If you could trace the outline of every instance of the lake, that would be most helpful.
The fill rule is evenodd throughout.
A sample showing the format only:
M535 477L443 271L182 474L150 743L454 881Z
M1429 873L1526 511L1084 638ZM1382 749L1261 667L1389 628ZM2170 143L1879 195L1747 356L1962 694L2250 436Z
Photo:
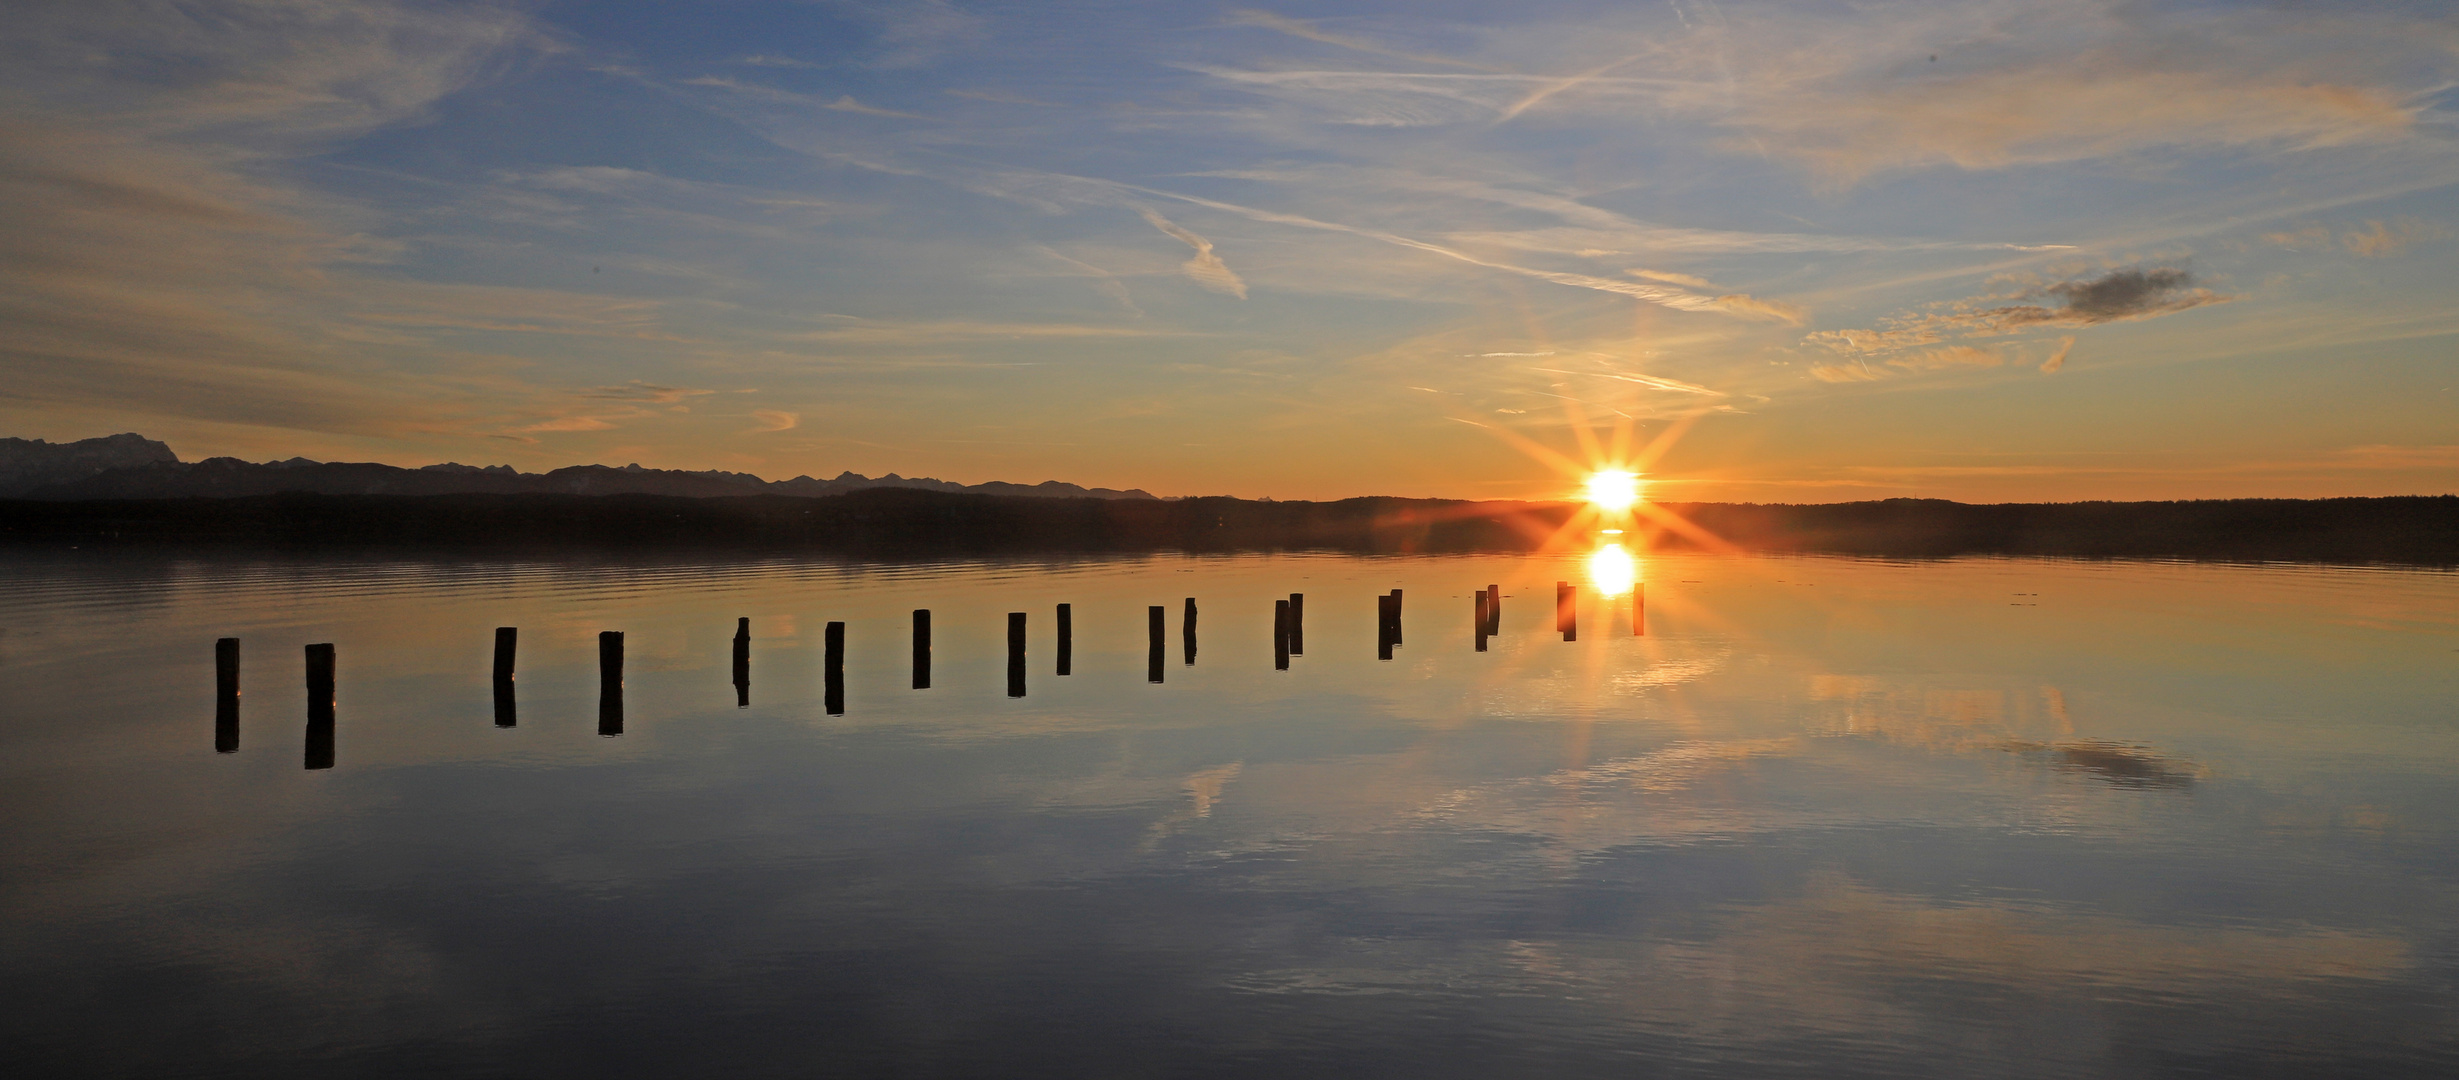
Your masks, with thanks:
M1625 599L1599 600L1590 557L1260 555L882 565L766 559L497 561L244 557L61 549L0 553L0 1034L18 1075L223 1076L2409 1076L2459 1076L2459 575L2435 570L2121 562L1643 556L1644 636ZM302 649L326 642L337 654L326 768L310 738ZM495 627L520 628L515 701L500 717L489 681ZM215 640L241 639L241 705L217 731ZM1275 669L1274 599L1303 593L1303 652ZM620 703L601 701L599 633L625 634ZM912 689L912 610L932 611L931 687ZM1379 660L1376 595L1403 589L1401 644ZM827 623L844 624L842 712L827 708ZM1025 613L1024 697L1009 696L1008 613ZM1475 591L1502 589L1498 633L1476 651ZM1576 641L1553 631L1558 580L1579 585ZM731 679L737 619L750 622L748 705ZM1162 682L1149 681L1148 608L1167 620ZM1071 673L1056 675L1055 606L1072 606ZM1200 611L1192 665L1180 625L1187 597Z

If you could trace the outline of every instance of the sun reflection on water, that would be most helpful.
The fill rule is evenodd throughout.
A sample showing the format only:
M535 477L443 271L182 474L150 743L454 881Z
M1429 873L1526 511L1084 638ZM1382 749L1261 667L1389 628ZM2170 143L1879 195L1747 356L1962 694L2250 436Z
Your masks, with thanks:
M1637 567L1629 550L1619 544L1605 544L1597 548L1588 559L1588 571L1592 582L1602 596L1616 596L1630 592L1637 580Z

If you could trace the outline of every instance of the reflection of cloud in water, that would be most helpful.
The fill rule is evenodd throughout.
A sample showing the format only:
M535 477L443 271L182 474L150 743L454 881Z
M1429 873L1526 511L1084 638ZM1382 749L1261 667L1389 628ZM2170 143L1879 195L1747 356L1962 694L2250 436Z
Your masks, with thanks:
M2204 775L2201 767L2167 759L2143 747L2096 741L2085 741L2048 748L2051 758L2060 768L2081 771L2115 784L2132 787L2190 787Z
M1947 904L1880 891L1840 877L1816 878L1806 895L1741 911L1695 937L1622 947L1598 938L1553 943L1525 968L1531 976L1620 997L1672 1027L1714 1031L1776 1019L1815 1030L1870 1033L1930 1022L1975 983L2000 987L2002 994L2056 996L2080 987L2194 997L2216 994L2274 999L2328 990L2341 980L2382 980L2402 976L2411 965L2410 947L2398 938L2350 931L2268 927L2159 925L2105 915L2000 905Z
M1595 766L1560 770L1537 778L1537 782L1563 788L1627 787L1642 792L1668 792L1690 787L1708 773L1753 757L1794 754L1799 744L1795 738L1705 742L1678 742L1647 754L1605 762Z
M1810 699L1845 705L1839 730L1832 720L1828 731L1942 753L2011 752L2041 759L2057 770L2090 776L2122 787L2186 789L2208 774L2203 767L2139 744L2077 737L2063 692L2056 687L2040 687L2037 710L2021 697L1996 689L1953 689L1902 685L1867 676L1817 675L1811 678Z
M2099 995L2238 1001L2250 1006L2342 992L2349 981L2382 981L2406 976L2413 963L2410 945L2396 937L2344 930L2236 925L2166 925L2101 914L2031 906L1947 903L1879 890L1838 875L1820 875L1798 896L1712 915L1678 933L1527 935L1468 940L1385 937L1318 939L1307 963L1239 972L1223 980L1235 992L1282 995L1364 996L1400 993L1481 998L1499 993L1537 995L1603 1013L1645 1015L1650 1027L1689 1037L1761 1039L1843 1035L1909 1045L1969 1007L1972 994L2049 1003L2087 987ZM2092 1059L2107 1048L2085 1038L2071 1052Z
M1748 768L1753 759L1796 756L1803 746L1795 737L1722 741L1682 741L1645 754L1455 790L1424 804L1417 816L1457 827L1551 838L1576 849L1595 850L1652 838L1742 832L1811 824L1797 810L1770 806L1762 802L1734 802L1711 791L1704 798L1695 793L1702 788L1713 789L1721 776Z
M1148 850L1155 844L1197 820L1210 817L1214 802L1219 800L1225 787L1236 779L1245 764L1241 761L1198 771L1186 777L1182 784L1189 800L1188 804L1153 824L1147 835L1145 846Z
M1596 702L1596 673L1573 670L1483 684L1474 702L1479 714L1491 718L1523 718L1548 723L1558 722L1566 712L1587 712ZM1633 697L1654 690L1698 681L1721 670L1732 651L1726 649L1711 656L1653 660L1635 669L1613 671L1602 684L1613 697ZM1639 719L1638 715L1607 712L1590 714L1590 719Z

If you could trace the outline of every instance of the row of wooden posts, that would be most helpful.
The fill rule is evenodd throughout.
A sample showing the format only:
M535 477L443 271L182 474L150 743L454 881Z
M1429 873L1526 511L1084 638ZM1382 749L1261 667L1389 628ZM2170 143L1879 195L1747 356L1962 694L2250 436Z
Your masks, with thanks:
M329 768L334 764L336 663L333 643L305 646L308 717L305 763L307 769ZM240 638L223 638L216 641L216 751L229 754L239 748ZM599 734L610 737L623 734L624 632L607 630L598 635L601 679ZM496 726L516 727L517 711L514 689L518 628L501 626L495 631L492 675ZM1275 600L1274 668L1287 671L1292 657L1304 654L1304 594ZM831 621L823 631L823 705L829 715L843 715L845 623ZM1026 696L1027 613L1012 612L1007 615L1007 692L1010 697ZM912 689L929 689L932 683L932 623L928 608L912 612ZM1378 597L1378 659L1389 661L1402 641L1402 589ZM1475 594L1475 651L1488 651L1488 638L1500 634L1500 586L1490 585ZM740 708L749 706L751 619L740 617L732 644L732 677ZM1166 607L1148 607L1148 682L1164 682ZM1566 641L1576 641L1578 588L1567 581L1556 583L1556 629ZM1055 675L1070 676L1072 669L1072 604L1056 606ZM1183 663L1191 667L1197 658L1197 603L1191 596L1184 601L1181 636ZM1643 595L1635 585L1632 595L1632 634L1645 634Z

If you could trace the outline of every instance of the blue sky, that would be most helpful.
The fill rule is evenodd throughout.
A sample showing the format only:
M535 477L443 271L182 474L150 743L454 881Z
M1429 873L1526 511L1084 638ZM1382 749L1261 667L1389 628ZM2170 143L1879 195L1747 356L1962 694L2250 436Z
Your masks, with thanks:
M2459 490L2458 215L2459 21L2445 4L1821 3L1446 4L478 3L29 2L6 32L0 132L0 428L55 440L136 429L203 455L556 465L588 461L828 475L841 471L1142 487L1167 494L1535 496L1569 484L1532 443L1589 461L1628 426L1661 497L1809 501L1920 494L1974 500L2425 493Z

